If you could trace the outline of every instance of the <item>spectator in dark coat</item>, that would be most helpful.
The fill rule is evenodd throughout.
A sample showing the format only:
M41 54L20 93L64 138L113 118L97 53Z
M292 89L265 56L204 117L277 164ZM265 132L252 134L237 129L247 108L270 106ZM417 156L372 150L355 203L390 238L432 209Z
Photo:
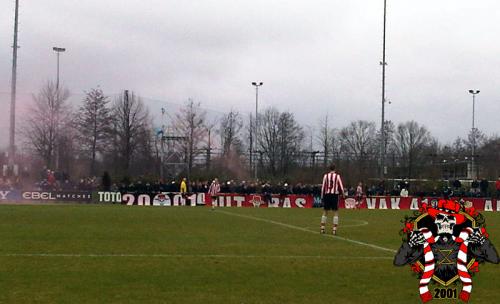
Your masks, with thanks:
M480 182L480 190L481 196L486 197L488 195L488 191L489 183L486 179L482 178Z
M458 180L454 180L453 182L453 186L455 189L456 190L460 188L461 188L462 185L461 184L460 180L456 179Z
M497 199L500 199L500 176L499 176L495 184L496 191L496 195Z
M102 177L102 187L103 191L110 191L111 185L111 179L109 173L106 171L105 171Z

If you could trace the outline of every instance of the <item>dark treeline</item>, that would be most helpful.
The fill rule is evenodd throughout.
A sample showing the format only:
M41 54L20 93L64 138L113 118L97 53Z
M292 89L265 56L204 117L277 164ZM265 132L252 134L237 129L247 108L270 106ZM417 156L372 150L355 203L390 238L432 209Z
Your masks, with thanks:
M375 184L380 176L380 130L374 122L359 120L338 128L334 118L326 115L314 125L304 126L297 122L292 112L269 108L261 110L257 118L231 110L215 120L209 120L200 103L190 100L179 110L161 109L168 124L154 127L152 117L143 101L136 93L127 91L111 100L100 88L90 89L75 109L68 105L69 92L65 88L56 89L53 83L48 82L33 99L32 107L26 116L20 120L18 132L24 142L18 150L19 175L31 181L39 179L38 172L53 170L75 181L92 176L102 176L104 171L109 172L113 180L124 182L140 179L153 181L177 179L183 177L193 180L209 180L216 176L222 179L253 180L256 173L260 181L299 183L319 183L327 165L334 161L349 185L356 185L358 181ZM496 136L488 137L476 129L463 138L457 138L445 144L438 141L425 126L413 121L395 123L387 121L385 132L385 179L432 180L436 181L477 178L496 179L500 173L500 138ZM475 166L471 163L472 145L476 145ZM6 159L0 159L5 165Z

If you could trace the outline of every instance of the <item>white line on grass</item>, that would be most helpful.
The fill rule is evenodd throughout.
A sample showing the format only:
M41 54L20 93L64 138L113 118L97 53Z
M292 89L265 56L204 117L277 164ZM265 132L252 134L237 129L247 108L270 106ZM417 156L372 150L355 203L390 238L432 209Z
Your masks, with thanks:
M351 224L341 225L341 227L356 227L365 226L369 224L369 222L362 220L353 220L351 221L359 222L359 224Z
M382 256L377 257L373 256L364 256L360 257L350 256L324 256L318 255L312 256L304 255L306 256L296 255L235 255L213 254L82 254L60 253L8 253L4 254L0 254L0 257L61 257L90 258L103 258L112 257L135 258L242 258L283 259L328 259L369 260L392 259L392 257Z
M227 215L236 216L263 222L277 225L305 232L311 233L318 234L319 232L296 226L272 220L256 217L248 215L244 215L231 212L224 211L219 209L215 209L217 213L222 213ZM368 247L379 250L394 253L398 252L393 249L387 248L372 244L343 237L325 234L323 236L341 240L363 246Z
M369 224L369 222L362 220L349 220L352 221L359 222L359 224L345 224L347 225L342 224L339 226L343 228L350 227L356 227L365 226ZM308 229L310 229L314 227L308 226L303 228Z

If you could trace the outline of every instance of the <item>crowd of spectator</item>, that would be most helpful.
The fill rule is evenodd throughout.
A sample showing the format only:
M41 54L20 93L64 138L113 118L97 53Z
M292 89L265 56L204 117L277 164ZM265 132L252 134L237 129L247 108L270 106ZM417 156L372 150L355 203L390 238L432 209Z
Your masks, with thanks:
M231 193L250 194L259 193L280 194L284 195L289 194L305 194L320 195L321 191L321 185L314 185L298 183L294 185L284 182L275 183L265 182L253 182L228 180L220 183L221 193ZM114 185L110 187L126 192L179 192L180 186L180 181L174 180L167 182L158 181L153 183L138 181L127 184L122 183L118 186ZM211 181L206 181L198 180L190 183L188 187L190 192L207 192L209 188Z
M405 179L391 182L390 186L385 180L362 187L363 194L367 196L380 196L384 195L393 196L423 196L439 197L444 196L467 197L487 197L496 195L500 198L500 177L496 184L496 191L490 189L490 185L488 181L484 180L473 181L470 185L462 185L461 181L442 182L443 186L435 186L431 189L425 189L422 185L416 184L410 185L410 181ZM255 182L228 180L220 182L221 193L260 194L278 194L282 195L291 194L311 195L318 196L321 194L321 184L312 184L298 183L294 184L285 182L272 183L267 181L263 182ZM138 181L126 185L122 183L118 187L114 185L114 189L127 192L179 192L180 181L174 180L164 183L160 181L153 183ZM208 192L211 181L194 181L189 184L189 192ZM354 197L356 194L356 188L350 185L346 185L344 189L347 196Z
M427 196L434 197L448 196L461 197L495 197L500 198L500 176L494 184L485 179L477 179L467 183L464 183L459 180L445 181L437 182L441 186L436 185L430 188L417 182L410 186L410 182L406 179L393 182L392 188L386 186L384 181L378 183L370 186L366 189L366 193L368 196L381 195L402 196L406 196L410 195L423 197Z
M477 179L472 181L470 187L467 188L462 186L462 183L458 180L453 181L450 187L449 187L455 196L464 197L481 197L492 196L493 191L490 191L490 186L488 180L483 178L481 179Z
M20 184L20 178L16 177L17 178L6 178L0 177L0 191L7 191L11 190L18 189L21 187Z
M45 169L40 172L40 177L39 181L35 182L33 190L42 191L91 191L100 189L101 184L98 177L90 177L82 178L76 181L72 180L68 174L64 172L54 171L49 169Z
M39 181L29 186L21 182L20 177L5 178L0 177L0 190L14 190L28 187L32 190L43 191L94 191L99 190L143 193L154 192L179 192L182 179L166 181L158 180L153 182L137 179L132 181L125 179L119 182L112 182L111 178L106 171L102 177L89 177L73 180L65 172L59 172L48 169L44 169L40 174ZM375 182L362 187L363 194L367 196L378 196L382 195L399 196L427 196L436 197L443 196L466 197L495 197L500 198L500 176L497 181L492 184L485 179L479 179L465 183L458 180L440 182L440 186L435 186L430 189L417 182L412 181L411 185L409 179L393 180L387 181L383 180ZM321 184L315 184L297 183L293 184L285 181L274 183L267 181L262 182L226 180L220 183L221 193L260 194L278 194L283 195L292 194L320 196L321 192ZM196 180L188 183L188 192L208 192L211 181L206 180ZM349 196L357 195L356 188L350 185L345 185L345 193Z

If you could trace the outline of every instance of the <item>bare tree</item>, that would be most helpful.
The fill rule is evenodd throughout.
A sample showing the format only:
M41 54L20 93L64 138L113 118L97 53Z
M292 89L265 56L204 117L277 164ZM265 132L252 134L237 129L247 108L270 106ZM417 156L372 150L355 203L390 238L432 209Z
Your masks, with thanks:
M90 161L90 174L94 176L95 172L96 154L104 152L111 128L110 111L108 107L109 100L107 96L105 96L100 88L97 88L87 92L84 100L77 113L75 121L75 125L78 132L78 140L83 153Z
M339 167L349 173L348 181L352 182L366 179L372 174L373 162L377 157L377 135L375 123L363 120L359 120L350 123L348 126L342 128L339 133L339 140L340 144L339 155Z
M137 147L134 153L133 161L131 163L131 172L137 172L141 174L154 172L159 173L159 169L160 162L155 155L155 140L156 134L152 126L152 121L150 116L145 123L143 127L142 135L137 138Z
M363 120L359 120L350 123L348 126L341 129L340 134L341 148L343 153L345 153L348 159L361 160L365 160L375 155L377 141L376 138L376 128L375 123Z
M292 113L286 112L281 113L274 108L267 108L259 118L259 137L257 141L259 147L267 161L270 172L274 175L280 170L283 173L287 173L289 168L295 161L301 149L301 145L304 137L304 133L301 127L296 121Z
M302 147L304 136L304 132L302 128L295 119L293 114L289 112L284 112L280 114L279 123L279 138L280 162L280 167L283 174L288 173L291 164L295 163L298 155L302 149Z
M51 169L55 164L57 147L65 131L70 129L70 125L69 121L70 115L70 110L66 102L69 96L69 90L62 88L57 89L55 85L51 82L47 82L47 84L42 88L38 94L33 96L34 102L30 109L27 113L24 125L21 129L21 132L24 136L29 148L33 149L38 156L43 160L46 167Z
M384 125L385 133L384 139L385 141L384 146L386 150L385 152L387 153L391 153L395 148L395 138L396 128L395 124L391 121L390 120L386 121ZM380 139L380 135L379 133L379 137ZM380 131L377 132L380 133Z
M217 123L217 119L213 119L213 120L205 122L205 127L207 131L206 142L206 170L210 170L211 166L212 152L214 144L213 137L213 131L215 128Z
M468 150L471 151L470 154L472 154L472 152L473 144L477 150L478 146L479 147L483 146L487 141L487 136L481 131L477 128L472 129L474 130L469 131L467 138L464 142L465 145Z
M408 170L408 178L412 178L415 163L422 157L425 150L433 141L429 132L424 126L420 126L416 121L409 121L398 125L396 134L395 135L396 148L401 159L406 163Z
M270 171L273 175L277 173L279 157L279 141L280 113L274 108L267 108L263 114L259 115L259 138L257 138L257 142L261 151L266 159L268 163L268 167Z
M201 153L200 145L202 144L203 140L207 133L207 131L204 125L206 113L201 107L200 103L196 103L191 99L189 99L186 105L180 109L180 112L175 115L175 129L179 135L185 137L185 140L179 142L180 148L184 153L188 171L188 176L190 176L192 170L194 157Z
M478 157L478 162L481 166L481 172L484 176L495 179L500 176L500 136L493 136L485 141L485 142L478 150L480 157Z
M329 161L331 156L334 154L336 149L335 144L335 129L331 128L329 124L329 117L327 113L319 124L319 133L317 137L318 142L323 151L323 166L326 167Z
M113 123L112 127L117 147L118 156L115 158L120 160L122 164L123 174L128 175L130 166L134 153L136 152L141 140L150 133L148 129L149 127L149 114L141 99L133 93L126 91L115 100L112 109Z
M467 153L467 149L466 142L462 139L459 137L457 137L453 143L452 146L452 152L456 155L464 155Z
M464 157L471 155L467 153L467 148L466 150L465 142L462 138L458 137L450 144L448 144L440 145L438 153L431 155L433 157L437 157L439 152L440 157L441 155L443 159L448 159L452 160L453 159L457 161L461 160Z
M252 113L250 113L244 127L244 143L245 143L247 147L246 148L248 152L249 167L250 169L253 167L254 161L252 153L253 153L255 144L255 138L254 133L255 131L253 125L254 117L253 119Z
M386 120L384 126L384 155L386 160L384 164L392 164L392 167L396 167L397 160L396 162L397 151L395 143L395 136L396 128L394 124L391 120ZM377 147L379 147L382 137L379 130L377 130ZM379 152L381 151L376 151Z
M220 121L219 132L221 137L222 155L225 156L229 155L231 152L235 152L238 154L241 152L242 144L240 137L240 133L243 126L243 121L239 113L233 110L223 116Z

